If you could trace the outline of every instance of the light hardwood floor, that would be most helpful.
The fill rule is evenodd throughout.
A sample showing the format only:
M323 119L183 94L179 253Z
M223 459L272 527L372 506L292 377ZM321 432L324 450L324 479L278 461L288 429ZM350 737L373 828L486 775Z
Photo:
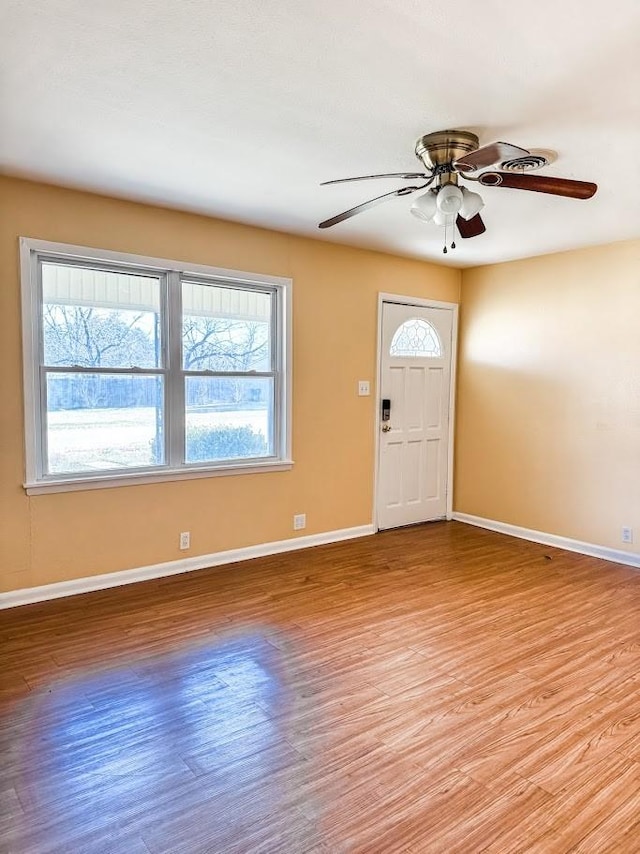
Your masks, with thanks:
M315 852L492 852L587 852L629 854L640 851L640 572L454 523L437 523L343 543L2 612L0 848L11 852L226 852Z

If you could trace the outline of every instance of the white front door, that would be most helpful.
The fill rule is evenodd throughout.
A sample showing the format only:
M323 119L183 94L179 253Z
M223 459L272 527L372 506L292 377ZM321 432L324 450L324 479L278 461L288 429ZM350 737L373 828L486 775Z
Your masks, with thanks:
M382 310L380 409L379 422L380 433L377 490L377 524L380 530L444 518L447 511L450 395L452 350L453 309L415 306L383 301ZM388 419L383 407L385 400L389 404Z

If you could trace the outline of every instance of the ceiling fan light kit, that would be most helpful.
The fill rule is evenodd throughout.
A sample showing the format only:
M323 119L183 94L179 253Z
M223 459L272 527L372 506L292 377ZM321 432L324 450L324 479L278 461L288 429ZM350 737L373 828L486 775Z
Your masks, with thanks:
M461 217L465 220L469 220L480 212L484 206L484 202L482 198L478 193L468 190L463 187L461 191L462 193L462 204L459 212Z
M436 189L430 189L425 193L415 199L410 208L410 212L418 219L424 222L432 222L437 225L444 225L447 217L451 218L458 213L465 220L469 220L479 213L484 206L484 201L479 194L457 186L452 183L447 183Z
M458 185L459 178L479 183L483 186L525 190L578 199L589 199L597 192L597 185L593 183L527 173L547 166L556 159L556 153L546 149L527 149L505 142L499 141L480 147L478 136L470 131L458 130L446 130L423 135L415 143L415 154L427 171L423 173L388 173L327 181L322 183L327 184L391 177L424 182L413 186L405 186L372 199L320 223L319 228L331 227L388 199L427 189L410 207L411 214L422 221L445 226L445 245L443 252L447 253L446 242L447 226L455 224L461 237L467 239L484 233L486 229L479 212L485 207L481 195Z
M428 191L415 199L410 208L410 212L421 221L428 222L432 221L437 209L437 205L436 194L431 190Z
M433 223L438 226L452 226L455 222L455 214L448 214L440 210L438 210L433 218Z
M455 183L445 183L438 191L436 202L438 210L445 215L453 215L458 213L462 205L463 198L461 189Z

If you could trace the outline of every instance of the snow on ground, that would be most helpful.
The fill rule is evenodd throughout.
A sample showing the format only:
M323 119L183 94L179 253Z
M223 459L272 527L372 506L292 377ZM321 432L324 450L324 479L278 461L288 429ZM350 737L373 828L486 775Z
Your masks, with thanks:
M153 464L152 444L156 434L156 410L151 407L133 407L121 409L95 409L55 411L48 414L48 429L47 436L50 471L54 473L146 466ZM250 409L230 411L200 411L188 413L188 425L193 426L247 426L268 436L268 413L266 409Z

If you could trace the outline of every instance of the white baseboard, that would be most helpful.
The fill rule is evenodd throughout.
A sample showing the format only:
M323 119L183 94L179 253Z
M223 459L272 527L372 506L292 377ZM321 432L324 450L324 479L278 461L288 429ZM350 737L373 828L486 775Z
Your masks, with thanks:
M0 594L0 609L35 603L183 573L301 549L367 536L375 533L374 525L364 525L356 527L348 528L226 551L137 568L12 591Z
M640 554L619 550L544 532L521 527L460 512L453 512L452 516L453 520L468 524L511 536L613 562L627 565L636 568L640 568Z

